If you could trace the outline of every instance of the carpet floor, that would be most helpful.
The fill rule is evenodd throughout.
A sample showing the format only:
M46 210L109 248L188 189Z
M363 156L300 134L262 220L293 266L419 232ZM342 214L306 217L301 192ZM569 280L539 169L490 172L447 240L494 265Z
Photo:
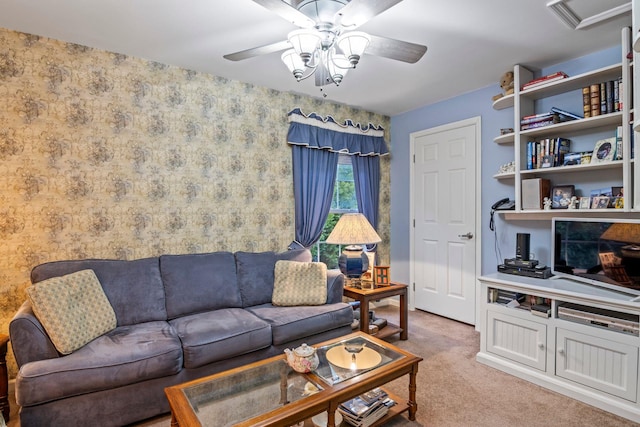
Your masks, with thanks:
M505 427L517 426L546 427L551 426L574 427L631 427L637 424L615 415L590 406L476 362L475 357L479 349L479 335L472 326L420 311L411 311L409 315L409 340L403 341L390 337L389 342L424 358L419 367L417 394L418 409L416 422L410 422L404 415L387 423L386 427L462 427L470 426ZM136 424L136 427L170 427L170 416L166 415ZM395 393L405 397L409 380L405 377L394 381L386 386ZM376 315L397 323L397 310L394 306L376 308ZM19 427L18 412L13 395L13 387L10 383L11 419L7 427Z

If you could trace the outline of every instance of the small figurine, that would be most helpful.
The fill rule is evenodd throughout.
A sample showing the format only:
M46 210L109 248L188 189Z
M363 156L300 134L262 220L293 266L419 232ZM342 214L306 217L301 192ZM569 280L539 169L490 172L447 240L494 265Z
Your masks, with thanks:
M569 209L576 209L578 201L576 196L572 196L569 203L568 208Z
M551 209L552 201L549 197L544 197L544 210L549 210Z

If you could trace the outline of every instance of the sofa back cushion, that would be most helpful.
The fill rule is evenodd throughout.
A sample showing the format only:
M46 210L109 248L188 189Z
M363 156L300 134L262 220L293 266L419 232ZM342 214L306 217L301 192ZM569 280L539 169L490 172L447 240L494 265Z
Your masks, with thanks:
M97 259L59 261L42 264L35 267L31 273L31 280L33 284L54 277L62 276L79 271L89 269L94 271L116 315L118 326L122 326L167 319L163 286L157 257L129 261Z
M241 299L236 277L236 267L233 253L228 252L218 252L214 253L175 255L164 255L160 257L160 270L165 289L167 315L170 320L185 315L225 308L236 308L241 307Z
M274 270L276 261L281 260L310 262L312 258L310 251L306 249L292 250L280 253L270 252L250 253L252 252L236 252L235 254L238 284L242 300L242 306L247 307L267 303L271 303L274 285Z

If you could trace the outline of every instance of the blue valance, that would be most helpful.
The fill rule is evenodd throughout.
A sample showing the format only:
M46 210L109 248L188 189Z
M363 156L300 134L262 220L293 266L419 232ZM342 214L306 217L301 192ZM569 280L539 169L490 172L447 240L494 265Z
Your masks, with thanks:
M289 128L287 142L292 145L306 146L309 148L322 149L350 155L369 156L381 156L390 154L384 139L384 128L370 124L365 127L348 120L343 124L339 124L329 115L325 119L314 113L307 116L298 108L297 108L288 113Z

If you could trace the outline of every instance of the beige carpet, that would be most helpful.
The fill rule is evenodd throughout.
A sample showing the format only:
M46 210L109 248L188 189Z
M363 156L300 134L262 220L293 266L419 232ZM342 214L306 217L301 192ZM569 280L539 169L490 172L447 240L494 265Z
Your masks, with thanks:
M629 427L638 425L627 420L545 389L476 362L474 357L479 350L479 336L474 327L420 311L409 313L409 341L389 340L393 343L424 358L419 368L417 398L418 405L417 422L410 422L404 417L400 417L386 424L387 427L441 427L484 426L491 427L534 426L546 427L550 426L575 427L595 426L600 427ZM170 427L170 416L164 416L135 425L138 427ZM402 377L387 386L396 394L406 395L408 380ZM397 310L392 307L376 309L376 315L397 323ZM12 417L7 427L19 427L17 409L12 399Z

